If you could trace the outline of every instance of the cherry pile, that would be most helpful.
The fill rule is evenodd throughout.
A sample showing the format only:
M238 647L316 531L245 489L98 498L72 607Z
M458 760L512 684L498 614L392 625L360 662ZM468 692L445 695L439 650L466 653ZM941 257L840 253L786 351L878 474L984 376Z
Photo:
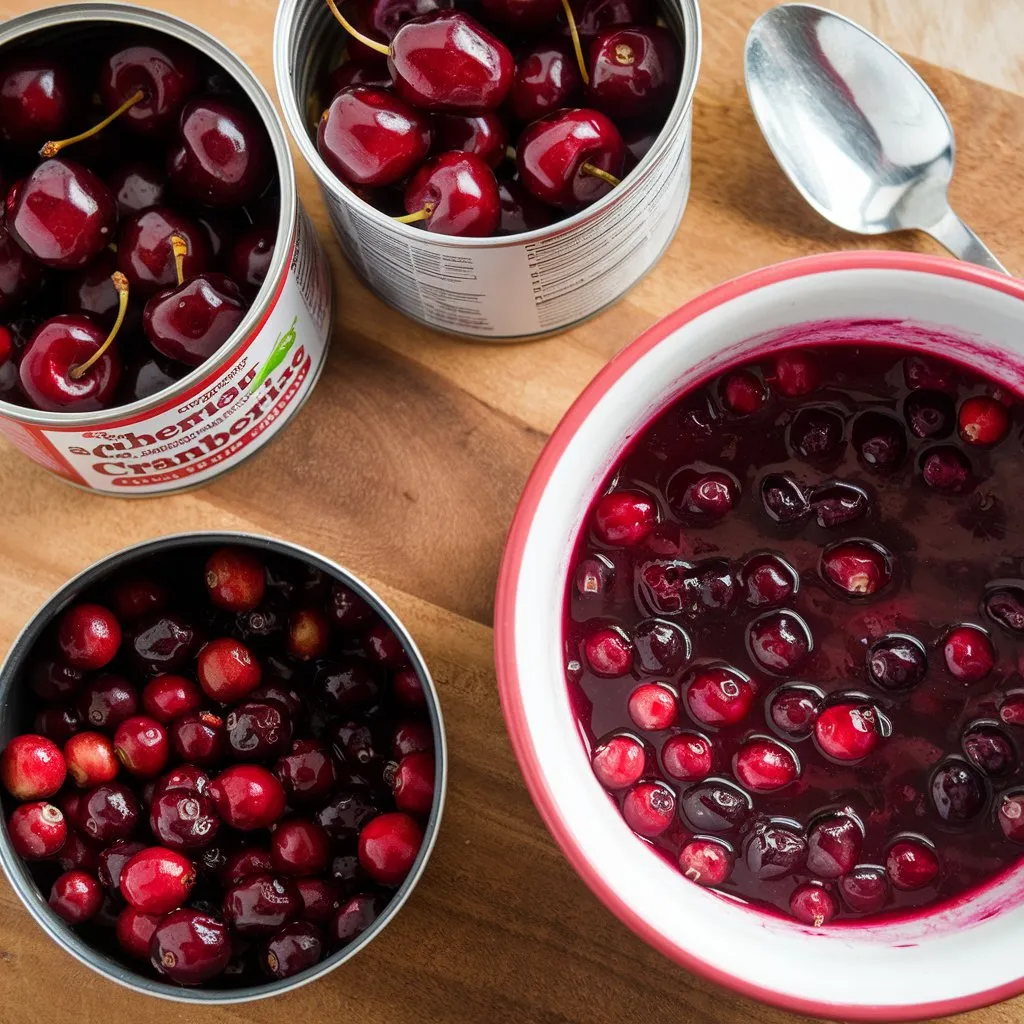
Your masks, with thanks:
M694 881L812 925L928 906L962 894L1016 862L1024 852L1024 524L1021 489L1023 406L1000 385L967 369L891 347L839 345L792 351L736 369L683 395L634 441L592 508L567 587L566 658L571 695L595 772L631 828Z
M25 672L27 718L0 756L0 783L17 804L7 804L7 834L54 910L93 945L141 970L183 985L241 986L295 975L356 938L380 915L416 860L435 793L433 740L424 691L400 641L361 597L304 563L238 546L154 558L90 592L63 613L33 651Z
M130 403L159 393L209 358L237 328L268 273L276 237L278 188L269 138L253 107L235 82L196 50L163 34L108 26L98 40L0 52L0 400L54 412L87 412Z
M653 0L561 0L482 0L468 12L455 0L357 0L347 15L326 0L348 33L346 59L328 75L320 94L331 97L319 120L316 147L331 171L365 201L397 219L438 233L471 237L514 234L546 226L593 203L614 188L652 146L662 128L681 81L681 54L676 35L658 23Z

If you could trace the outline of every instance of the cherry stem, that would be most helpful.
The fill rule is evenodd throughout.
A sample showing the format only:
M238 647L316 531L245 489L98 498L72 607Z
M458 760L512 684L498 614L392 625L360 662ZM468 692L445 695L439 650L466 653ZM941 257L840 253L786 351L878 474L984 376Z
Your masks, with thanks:
M184 238L176 234L172 234L170 240L175 266L177 281L179 288L184 282L184 259L188 253L188 244Z
M434 213L434 204L430 203L425 203L423 208L412 213L391 218L399 223L409 224L428 219Z
M111 276L111 280L118 294L119 306L117 317L114 324L105 340L86 362L69 370L69 376L76 380L81 379L95 363L99 360L114 341L124 321L129 301L129 284L126 276L117 270Z
M340 11L337 6L335 0L326 0L327 4L335 18L350 35L366 46L386 56L390 56L390 47L370 38L353 27Z
M46 142L39 151L40 156L47 159L54 157L63 149L75 143L88 139L106 127L125 112L145 98L145 92L141 89L137 91L114 111L95 125L85 131L66 139Z
M593 165L588 162L585 162L580 165L580 171L585 174L596 177L615 187L622 183L620 179L606 171Z
M565 14L576 57L584 84L589 86L589 76L574 16L570 5L569 0L561 0ZM328 0L329 4L333 0Z

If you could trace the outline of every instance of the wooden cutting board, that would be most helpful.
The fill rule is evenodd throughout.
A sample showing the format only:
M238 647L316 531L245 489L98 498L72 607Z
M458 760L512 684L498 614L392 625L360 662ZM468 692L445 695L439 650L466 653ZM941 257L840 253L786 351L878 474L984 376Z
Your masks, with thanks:
M577 393L606 361L653 321L710 286L755 267L800 255L868 244L825 225L792 192L759 136L742 86L742 44L747 29L767 0L704 0L705 49L695 107L693 191L676 241L653 274L603 316L556 339L507 346L464 343L435 334L393 313L365 290L330 243L339 301L334 346L322 383L285 435L239 469L200 491L136 502L95 497L69 488L0 443L0 647L5 649L30 614L55 588L88 563L124 545L174 531L221 528L268 532L309 546L351 568L380 590L413 631L437 678L449 730L451 769L448 805L437 848L424 878L401 915L369 949L330 976L281 999L205 1012L141 997L107 983L51 944L0 880L0 1023L25 1024L135 1022L314 1022L489 1024L493 1022L780 1022L797 1018L724 992L676 967L649 949L599 904L564 861L529 802L506 738L496 694L491 652L493 592L502 544L520 489L548 434ZM1024 141L1024 98L929 64L918 63L956 125L959 150L953 205L1013 271L1024 272L1024 174L1017 156ZM910 39L950 63L1008 83L1024 77L1017 57L1021 3L993 0L844 0L842 7L906 47ZM161 0L156 4L202 25L234 47L271 88L272 0ZM325 239L330 230L310 172L299 163L300 192ZM981 1024L1016 1021L1024 1017L1024 999L963 1017ZM871 244L937 251L927 239L909 234ZM0 0L2 17L37 6L29 0Z

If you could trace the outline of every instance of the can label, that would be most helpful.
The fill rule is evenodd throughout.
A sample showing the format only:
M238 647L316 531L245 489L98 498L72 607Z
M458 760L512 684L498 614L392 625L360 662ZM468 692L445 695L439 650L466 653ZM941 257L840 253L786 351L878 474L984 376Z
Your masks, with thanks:
M390 305L411 316L443 330L479 336L506 337L530 336L566 328L614 301L648 271L667 246L677 226L689 194L691 121L688 113L667 153L634 188L624 190L621 199L585 224L531 243L466 249L447 246L424 232L422 241L408 239L408 232L382 226L360 210L355 200L344 202L324 191L333 226L346 253L371 288Z
M276 434L308 395L325 359L330 326L331 294L329 267L321 244L300 205L292 256L283 281L264 317L241 349L187 392L166 402L156 395L154 408L120 420L114 408L110 424L85 428L38 426L0 417L0 433L31 458L73 482L110 494L153 494L172 491L204 482L236 464Z

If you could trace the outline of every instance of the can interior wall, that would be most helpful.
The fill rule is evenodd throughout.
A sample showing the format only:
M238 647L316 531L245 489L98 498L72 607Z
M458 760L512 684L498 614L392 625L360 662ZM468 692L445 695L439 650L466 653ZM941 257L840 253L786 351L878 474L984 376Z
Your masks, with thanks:
M373 940L398 913L421 876L434 844L444 804L447 775L447 750L444 726L437 692L425 662L414 641L392 610L356 577L338 565L302 547L269 537L229 532L174 535L145 542L103 558L63 585L33 616L12 645L0 669L0 750L16 735L21 718L24 670L36 645L56 617L89 588L143 560L176 549L237 544L306 562L352 589L372 607L400 639L428 697L427 708L435 745L435 798L424 832L424 840L412 869L381 915L355 942L294 977L236 989L186 988L149 978L86 943L52 911L24 863L13 850L5 825L0 819L0 861L9 882L40 927L67 952L108 979L142 993L176 1001L210 1005L246 1002L278 995L314 980L350 959Z
M683 70L679 92L658 142L616 189L588 208L549 227L515 236L471 239L433 234L395 222L359 199L330 172L315 150L316 104L309 101L344 49L344 32L322 0L282 0L275 32L275 70L286 121L321 185L336 234L348 258L372 290L405 315L451 334L494 341L523 339L561 331L592 316L613 303L652 268L671 241L688 197L693 93L700 60L700 19L696 0L667 0L660 13L682 42ZM600 252L602 281L595 286L592 258L601 237L606 241ZM642 230L644 210L652 211L647 237Z

